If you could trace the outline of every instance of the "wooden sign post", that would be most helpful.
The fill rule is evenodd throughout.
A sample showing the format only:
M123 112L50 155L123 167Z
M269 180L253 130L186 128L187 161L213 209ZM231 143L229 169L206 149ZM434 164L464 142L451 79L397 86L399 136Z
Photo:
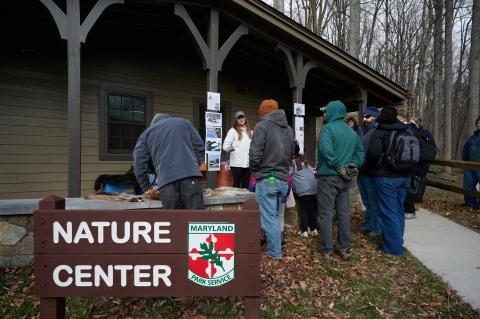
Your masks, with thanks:
M260 294L259 213L258 209L251 209L252 203L245 204L245 210L230 211L142 210L65 210L65 200L57 197L50 197L40 202L40 209L34 213L34 253L36 284L36 293L40 298L40 318L65 318L65 296L245 296L245 317L250 318L260 318Z

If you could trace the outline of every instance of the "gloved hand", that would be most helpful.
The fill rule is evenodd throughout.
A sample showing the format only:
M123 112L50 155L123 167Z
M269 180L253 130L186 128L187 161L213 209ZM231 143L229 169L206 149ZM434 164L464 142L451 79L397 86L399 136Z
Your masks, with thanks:
M358 175L358 169L355 164L350 163L345 167L346 166L341 166L337 168L337 173L338 171L339 176L348 181L352 180L354 177Z

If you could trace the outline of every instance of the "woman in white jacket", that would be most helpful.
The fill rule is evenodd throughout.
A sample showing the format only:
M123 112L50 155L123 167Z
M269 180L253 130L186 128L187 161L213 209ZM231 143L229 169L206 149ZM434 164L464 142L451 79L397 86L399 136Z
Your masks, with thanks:
M233 177L233 187L241 188L247 188L250 179L249 158L249 150L252 137L252 132L249 127L247 119L243 111L237 111L234 116L234 123L232 128L228 132L223 145L223 150L230 153L230 166Z

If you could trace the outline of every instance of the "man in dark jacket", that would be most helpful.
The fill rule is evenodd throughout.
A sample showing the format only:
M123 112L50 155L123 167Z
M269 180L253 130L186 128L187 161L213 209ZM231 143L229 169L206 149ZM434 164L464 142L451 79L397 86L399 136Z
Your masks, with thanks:
M288 187L287 183L290 164L294 156L293 129L289 127L285 114L283 110L278 110L278 103L274 100L263 100L259 107L259 113L261 120L255 127L249 150L249 164L251 172L257 181L256 188L256 197L260 207L262 229L265 231L267 239L267 256L277 259L282 259L281 242L281 233L279 215L279 210L282 198L287 195Z
M476 131L474 133L466 142L463 148L462 156L462 160L465 161L480 162L480 117L475 122ZM477 171L469 169L464 169L464 188L476 191L476 187L480 180L480 171ZM480 207L480 201L477 197L469 196L464 195L464 204L472 208L479 209Z
M204 156L204 144L199 134L190 121L179 118L173 118L161 113L154 115L151 126L142 133L138 140L133 153L134 161L134 171L138 182L145 192L152 191L153 187L148 177L149 160L151 159L156 171L158 187L162 203L164 209L176 209L185 207L187 209L203 209L204 205L201 187L201 173L199 167L201 160Z
M381 232L378 217L378 198L375 186L374 172L376 163L365 161L361 168L359 170L359 175L357 179L357 184L365 210L364 222L362 226L363 230L373 236L378 236ZM362 142L365 152L368 148L373 131L378 127L377 119L380 113L375 106L370 106L363 112L363 133Z
M416 137L421 138L427 140L435 145L435 141L433 135L427 130L423 127L422 123L422 119L418 117L412 117L407 125L408 125ZM428 170L430 166L430 163L423 160L421 160L414 173L414 176L423 178L422 181L426 177ZM407 198L404 203L404 207L405 219L412 219L416 218L415 203L410 201L409 202Z
M343 259L349 259L351 254L351 214L349 204L349 190L352 177L345 174L347 168L352 164L356 167L360 167L364 159L364 152L360 140L356 134L343 120L346 114L346 107L342 102L338 101L329 102L326 108L326 123L320 132L317 156L317 196L320 230L320 251L325 258L330 258L333 251L332 228L333 209L335 208L338 222L338 239L336 243L336 250Z
M379 202L378 206L381 232L383 240L379 248L386 253L394 255L403 255L403 239L405 220L403 206L410 183L410 172L404 172L394 169L388 162L385 157L390 145L390 141L391 135L406 131L409 127L397 119L397 110L392 106L385 106L378 119L379 125L372 135L369 145L367 153L366 161L370 163L378 163L375 169L375 185L377 190Z

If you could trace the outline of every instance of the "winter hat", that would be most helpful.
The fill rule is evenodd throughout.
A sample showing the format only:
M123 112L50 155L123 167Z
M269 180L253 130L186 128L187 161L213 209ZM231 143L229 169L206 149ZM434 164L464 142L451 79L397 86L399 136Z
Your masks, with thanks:
M272 99L266 99L261 102L259 106L259 115L262 117L270 113L278 110L278 102Z
M368 106L366 110L364 111L363 116L365 116L369 115L374 117L377 118L380 114L379 110L374 106Z

